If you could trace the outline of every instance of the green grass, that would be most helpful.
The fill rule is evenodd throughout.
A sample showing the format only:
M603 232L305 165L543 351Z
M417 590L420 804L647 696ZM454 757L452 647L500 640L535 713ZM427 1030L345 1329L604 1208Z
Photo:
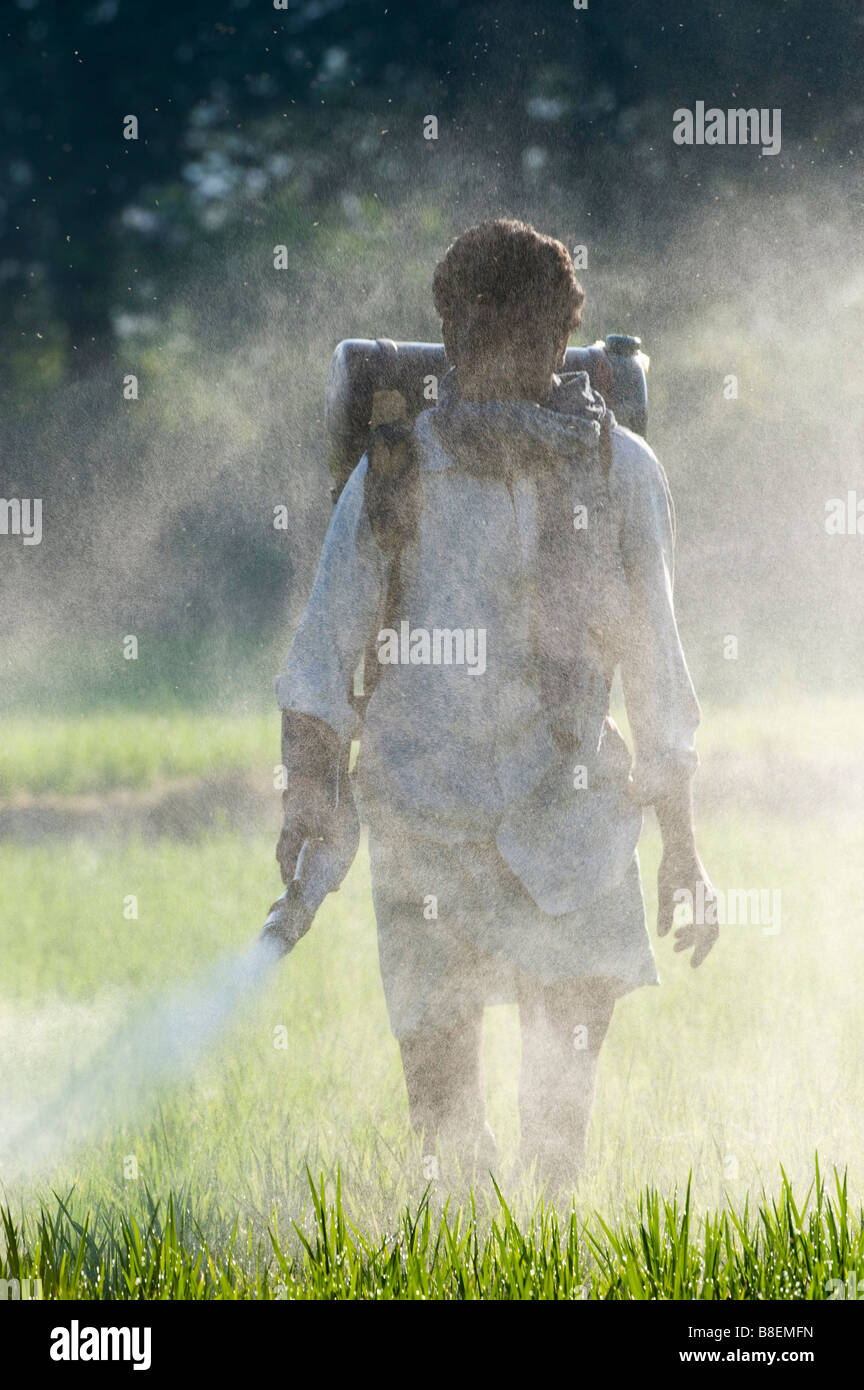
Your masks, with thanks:
M69 795L101 793L123 787L145 788L165 779L213 775L241 770L259 773L263 786L272 785L273 768L280 760L280 717L275 705L271 714L219 715L191 712L159 713L115 711L80 717L36 717L13 715L4 717L4 742L0 750L0 797L23 791Z
M797 1201L784 1174L778 1198L764 1198L756 1211L728 1209L696 1218L688 1187L682 1199L665 1200L650 1188L640 1198L633 1218L611 1227L598 1216L581 1223L574 1210L561 1218L553 1207L540 1203L527 1222L516 1219L496 1184L497 1213L488 1223L479 1218L474 1204L434 1216L429 1195L401 1213L394 1233L378 1239L357 1228L345 1212L338 1176L332 1196L309 1176L312 1222L308 1232L296 1225L291 1243L281 1238L275 1221L267 1225L266 1238L223 1221L222 1241L215 1248L183 1198L170 1193L162 1205L148 1196L146 1214L139 1218L108 1204L75 1215L63 1199L20 1223L8 1208L0 1209L7 1253L0 1261L0 1278L16 1279L46 1299L321 1300L746 1300L821 1300L856 1286L864 1273L864 1216L850 1211L846 1180L835 1173L832 1193L816 1167L815 1179L802 1202Z
M208 1052L196 1074L159 1090L106 1097L45 1166L0 1176L8 1220L0 1278L40 1277L47 1296L319 1297L570 1297L676 1297L689 1284L697 1297L819 1297L828 1279L863 1273L859 1156L864 1146L864 1030L859 983L864 970L859 893L848 867L859 857L859 819L843 807L807 806L806 798L768 810L733 803L701 825L701 849L717 886L781 888L783 917L780 934L733 926L698 973L664 941L654 943L663 989L638 991L619 1002L602 1058L588 1174L570 1193L546 1194L516 1166L519 1041L515 1008L501 1004L486 1013L485 1058L490 1117L502 1150L496 1189L480 1174L470 1202L463 1190L428 1192L408 1122L398 1051L389 1031L380 982L366 858L362 852L338 896L327 900L312 931ZM0 1136L81 1071L125 1019L255 935L277 887L271 827L245 833L208 832L196 840L0 842L2 984L0 988ZM159 719L111 716L97 735L70 718L59 730L63 748L106 748L105 778L165 777L166 748L191 759L198 716ZM798 735L819 713L806 709L787 725L754 716L735 742L769 750L767 761L818 752ZM249 736L241 756L252 766L265 731L249 719L224 716L225 748ZM643 876L651 915L659 844L650 824L642 845ZM29 752L19 742L20 775L28 787L47 743L34 732ZM844 718L833 715L838 757L861 722L860 707ZM848 1186L813 1179L816 1151L826 1174L849 1171ZM123 915L130 894L137 899L138 918Z
M750 1288L760 1261L766 1289L800 1293L804 1255L786 1218L788 1251L767 1264L765 1214L783 1162L796 1192L807 1191L815 1150L841 1171L861 1153L864 1032L857 993L864 947L854 931L855 895L843 870L854 847L854 830L809 827L806 860L789 825L730 819L705 828L704 852L718 883L781 883L785 923L778 937L730 926L716 952L698 973L661 941L656 947L664 989L639 991L620 1002L603 1056L588 1178L558 1201L559 1226L538 1227L538 1187L515 1170L518 1041L512 1006L488 1010L485 1048L491 1119L503 1151L497 1179L516 1223L510 1227L488 1181L476 1186L478 1259L499 1291L512 1276L499 1241L514 1249L518 1231L549 1244L534 1293L591 1276L596 1296L614 1296L620 1264L641 1280L647 1267L614 1251L628 1231L641 1249L640 1226L664 1195L685 1192L692 1172L689 1226L694 1271L722 1236L723 1277L729 1287ZM158 1093L122 1096L119 1109L108 1104L47 1168L6 1184L19 1246L37 1251L40 1206L59 1243L47 1264L71 1278L85 1221L89 1240L77 1278L117 1289L139 1230L144 1260L164 1267L171 1193L184 1256L171 1252L172 1281L190 1277L203 1250L209 1253L195 1277L205 1297L229 1286L249 1297L278 1282L279 1251L310 1295L322 1275L305 1266L295 1223L316 1250L317 1218L305 1174L324 1175L332 1207L337 1174L364 1290L409 1219L416 1220L426 1182L409 1132L398 1054L388 1029L378 971L366 862L362 854L338 897L327 902L313 930L208 1054L198 1074ZM133 1011L255 934L276 886L270 837L221 834L191 846L168 841L151 844L0 847L0 871L8 898L0 1036L8 1114L75 1074ZM649 898L658 853L649 834L642 859ZM430 1289L458 1287L444 1260L430 1276ZM439 1236L444 1191L430 1200L431 1242ZM848 1217L850 1251L859 1252L859 1214ZM577 1231L580 1265L561 1265ZM138 920L122 916L127 894L138 897ZM584 1230L586 1224L607 1254L604 1265ZM473 1218L466 1208L457 1227L464 1237ZM751 1223L734 1224L750 1201ZM599 1211L611 1235L591 1221Z

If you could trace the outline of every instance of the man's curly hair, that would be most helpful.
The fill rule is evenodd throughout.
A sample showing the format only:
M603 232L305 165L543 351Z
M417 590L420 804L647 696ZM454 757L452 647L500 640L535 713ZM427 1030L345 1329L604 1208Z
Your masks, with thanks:
M451 363L479 362L507 346L513 355L526 362L546 362L581 322L584 295L565 245L536 231L531 225L513 219L487 220L466 230L454 240L434 272L433 293L436 309L442 321Z

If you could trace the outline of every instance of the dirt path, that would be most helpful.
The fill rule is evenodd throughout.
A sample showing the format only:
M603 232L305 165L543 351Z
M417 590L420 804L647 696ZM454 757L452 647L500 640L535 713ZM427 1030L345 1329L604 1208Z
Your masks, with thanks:
M167 780L141 789L120 788L104 793L68 796L22 792L0 801L0 839L32 844L49 837L123 838L136 834L148 838L194 839L215 829L257 831L277 828L280 816L279 793L262 791L259 779L240 771L203 777ZM702 817L733 812L742 815L778 815L795 820L855 817L864 823L864 766L827 758L822 764L731 753L705 760L696 781L697 814Z
M66 796L48 793L37 794L22 792L0 802L0 839L34 843L49 837L126 837L135 834L154 839L162 838L191 839L216 828L246 830L278 825L280 811L278 793L261 793L260 780L239 771L220 775L164 781L147 788L120 788L104 793Z

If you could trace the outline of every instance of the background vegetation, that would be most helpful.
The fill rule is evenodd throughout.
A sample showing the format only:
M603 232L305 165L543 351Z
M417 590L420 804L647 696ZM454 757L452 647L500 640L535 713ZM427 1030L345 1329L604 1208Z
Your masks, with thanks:
M189 655L166 663L167 647L152 642L127 687L169 688L183 665L197 683L237 685L239 654L214 664L213 649L239 633L284 638L306 595L329 511L321 418L328 355L342 336L438 337L429 291L433 267L453 233L480 215L521 215L588 251L586 342L612 329L639 333L652 357L650 436L670 474L680 514L679 608L700 691L729 697L792 679L816 686L858 677L863 652L852 596L862 581L860 544L824 534L825 500L855 487L862 443L859 381L864 282L860 253L862 103L856 82L864 30L853 0L813 10L802 0L734 5L571 5L352 3L266 5L192 0L179 6L104 0L75 7L25 0L6 6L0 113L4 133L0 193L0 354L2 495L44 498L44 543L35 548L3 540L5 698L51 701L70 662L101 672L97 684L115 690L120 635L178 636ZM682 148L671 141L673 109L696 102L781 108L783 150L770 158L751 148ZM259 657L245 664L244 695L264 699L271 675ZM738 634L747 676L719 655L724 634ZM273 507L289 506L288 532L273 529ZM439 139L423 140L424 115L438 116ZM123 139L125 115L138 115L139 140ZM123 399L124 376L138 376L139 400ZM273 269L274 246L287 246L287 269ZM722 394L728 374L738 377L738 399Z

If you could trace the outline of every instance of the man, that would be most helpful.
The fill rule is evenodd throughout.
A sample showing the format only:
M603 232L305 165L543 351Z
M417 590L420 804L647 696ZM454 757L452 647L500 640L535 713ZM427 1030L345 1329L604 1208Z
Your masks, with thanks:
M333 772L360 729L350 694L352 674L372 638L378 663L355 775L368 828L382 977L391 1025L400 1046L412 1123L427 1144L490 1164L496 1149L485 1118L481 1064L481 1015L489 999L518 1000L522 1038L520 1097L523 1159L555 1183L573 1180L584 1162L598 1055L618 996L658 980L646 928L636 847L644 806L654 804L663 836L658 931L665 936L672 924L676 888L713 895L695 847L690 790L699 710L678 638L672 604L673 510L664 473L645 441L617 425L584 373L559 376L570 333L580 325L584 297L565 246L516 221L488 221L458 236L435 271L433 291L450 367L435 407L422 413L410 431L410 468L391 467L400 436L384 430L354 471L335 508L311 597L277 684L290 782L277 857L288 882L303 838L332 836L339 813ZM635 763L608 713L610 684L619 667L635 744ZM695 923L678 931L676 950L693 948L692 965L701 964L716 939L716 925Z

